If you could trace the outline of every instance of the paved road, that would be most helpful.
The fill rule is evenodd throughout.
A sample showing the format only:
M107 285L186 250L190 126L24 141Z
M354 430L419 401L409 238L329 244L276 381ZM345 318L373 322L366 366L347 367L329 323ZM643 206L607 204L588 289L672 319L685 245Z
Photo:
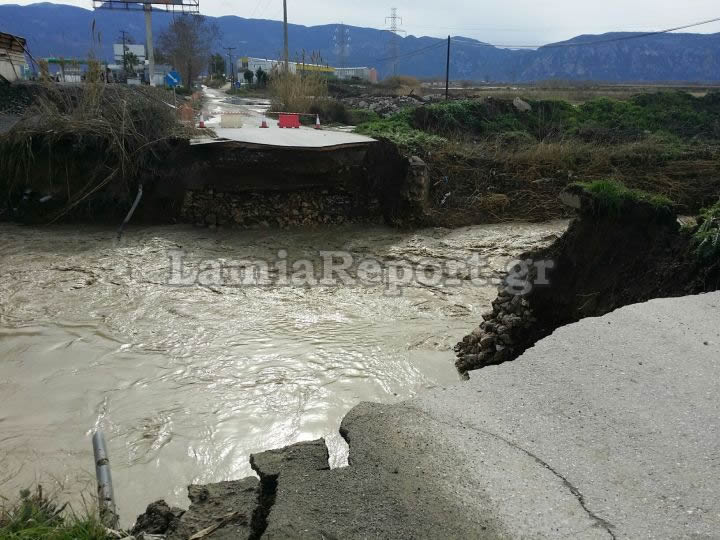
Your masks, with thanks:
M266 117L265 113L269 107L269 100L252 98L236 99L236 103L227 103L228 96L220 90L205 88L206 100L204 111L207 119L206 125L213 128L219 139L230 140L255 145L294 148L332 148L374 142L371 138L337 130L325 129L319 130L304 126L298 129L282 129L277 126L277 120ZM220 127L223 113L229 113L239 116L242 121L242 128L228 128ZM193 144L204 144L218 142L208 139L193 140ZM267 123L268 129L259 128L264 119Z
M422 394L413 400L394 405L363 404L350 411L341 428L350 444L350 468L328 471L322 443L314 442L252 457L260 475L277 479L277 489L265 537L344 538L717 538L720 533L720 293L692 297L657 300L563 327L512 362L471 373L471 381Z

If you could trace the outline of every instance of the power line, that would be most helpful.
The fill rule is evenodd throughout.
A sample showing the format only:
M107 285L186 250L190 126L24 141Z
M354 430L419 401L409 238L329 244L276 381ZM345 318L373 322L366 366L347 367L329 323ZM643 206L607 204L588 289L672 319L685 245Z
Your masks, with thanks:
M645 38L704 25L716 22L720 22L720 17L716 18L680 26L663 30L605 39L583 42L576 42L558 43L543 45L504 45L481 43L452 39L456 43L480 47L488 47L522 49L535 49L562 48L594 45L618 42L631 40Z
M391 57L381 58L372 59L373 62L380 62L400 59L415 56L429 50L446 46L445 40L426 47L405 53L404 54Z
M252 19L255 14L263 1L264 0L258 0L258 1L255 7L252 11L248 18L251 19Z

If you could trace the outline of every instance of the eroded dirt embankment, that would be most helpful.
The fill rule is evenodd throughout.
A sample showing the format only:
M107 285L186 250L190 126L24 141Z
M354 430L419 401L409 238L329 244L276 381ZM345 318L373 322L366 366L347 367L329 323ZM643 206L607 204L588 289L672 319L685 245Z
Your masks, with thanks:
M717 290L720 286L720 261L701 261L690 230L681 229L677 216L665 207L656 207L651 202L626 200L613 211L601 208L600 202L580 188L569 188L562 196L579 212L565 234L551 246L521 256L529 265L528 272L508 277L489 311L483 315L483 322L456 347L458 370L465 372L515 359L528 348L560 327L587 317L600 316L624 306L658 298L682 296ZM538 284L538 264L547 269L548 284ZM527 282L533 288L523 294L514 294L511 289L521 290Z

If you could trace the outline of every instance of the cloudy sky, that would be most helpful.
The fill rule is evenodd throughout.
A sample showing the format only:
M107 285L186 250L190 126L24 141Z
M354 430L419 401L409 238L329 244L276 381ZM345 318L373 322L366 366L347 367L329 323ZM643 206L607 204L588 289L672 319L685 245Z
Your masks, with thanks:
M361 1L329 0L288 0L289 20L297 24L313 25L343 22L350 25L383 28L391 7L396 7L403 20L402 27L410 34L435 36L460 35L498 44L519 45L535 45L569 38L580 34L597 33L619 30L639 31L664 29L708 19L720 17L720 2L716 0L595 0L507 0L500 2L472 0L365 0ZM282 0L200 0L201 11L208 15L235 15L248 18L282 19ZM714 23L688 31L699 32L720 32L720 23ZM91 7L91 0L66 0L60 3ZM28 4L34 2L26 0L0 0L0 4Z

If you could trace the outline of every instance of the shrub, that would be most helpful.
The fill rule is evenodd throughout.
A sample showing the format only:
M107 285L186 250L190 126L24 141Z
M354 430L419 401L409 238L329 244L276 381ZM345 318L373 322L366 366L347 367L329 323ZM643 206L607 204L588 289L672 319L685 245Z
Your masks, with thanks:
M370 122L376 121L380 119L380 116L374 111L366 109L352 109L348 111L349 123L356 126Z
M697 253L701 260L710 260L720 258L720 200L715 205L702 211L700 218L701 223L694 236L695 241L697 245Z
M316 100L310 107L309 112L313 115L319 115L322 123L337 123L346 124L350 123L350 118L347 109L342 103L331 99L326 99L322 100ZM310 117L311 123L315 124L315 117Z

